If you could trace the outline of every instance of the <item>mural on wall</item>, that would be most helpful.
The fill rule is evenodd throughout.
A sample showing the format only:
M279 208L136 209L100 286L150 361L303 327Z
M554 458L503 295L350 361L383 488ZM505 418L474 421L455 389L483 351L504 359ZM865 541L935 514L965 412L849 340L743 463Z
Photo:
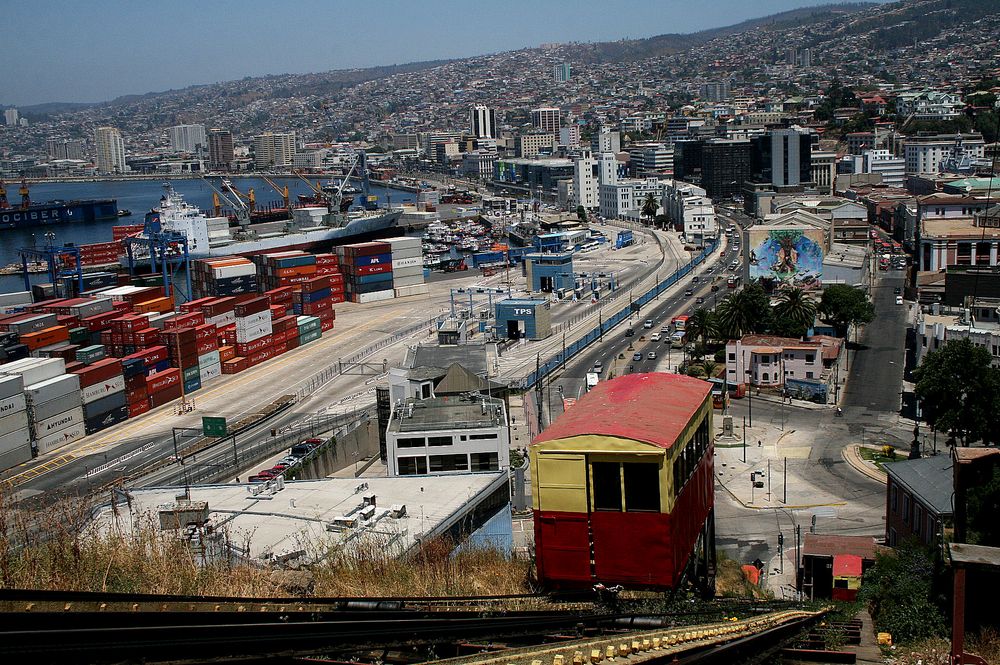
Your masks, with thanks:
M823 231L819 229L769 229L763 227L750 230L749 278L754 279L769 279L807 289L817 289L821 287L822 270L824 254L823 247Z

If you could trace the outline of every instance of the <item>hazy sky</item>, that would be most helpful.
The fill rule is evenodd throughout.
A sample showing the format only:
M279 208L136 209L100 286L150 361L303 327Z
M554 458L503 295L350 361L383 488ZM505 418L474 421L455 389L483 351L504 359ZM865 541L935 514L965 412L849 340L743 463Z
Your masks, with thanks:
M264 74L299 73L477 55L551 42L611 40L717 27L802 6L829 4L824 0L714 0L706 3L688 0L394 0L238 0L6 0L0 4L5 36L0 42L0 62L4 63L0 89L0 104L31 104L54 101L81 102L106 101L120 95L164 90Z

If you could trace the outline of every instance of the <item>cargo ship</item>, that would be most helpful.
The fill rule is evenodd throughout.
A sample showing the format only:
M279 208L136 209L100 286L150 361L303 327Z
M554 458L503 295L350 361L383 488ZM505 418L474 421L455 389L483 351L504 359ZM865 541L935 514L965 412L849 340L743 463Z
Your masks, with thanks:
M281 222L243 225L231 229L228 216L209 217L197 207L187 203L169 184L165 184L159 207L146 214L143 235L164 231L177 232L187 237L190 258L202 258L235 255L249 255L280 250L300 249L306 251L328 248L333 245L369 240L399 232L394 230L403 212L401 208L339 212L336 206L305 206L293 209L291 218Z
M118 219L117 201L113 199L64 201L56 200L43 203L35 203L30 200L29 192L26 182L22 180L20 189L21 201L20 206L11 206L8 202L5 185L0 180L0 228L21 228L45 225L103 221Z

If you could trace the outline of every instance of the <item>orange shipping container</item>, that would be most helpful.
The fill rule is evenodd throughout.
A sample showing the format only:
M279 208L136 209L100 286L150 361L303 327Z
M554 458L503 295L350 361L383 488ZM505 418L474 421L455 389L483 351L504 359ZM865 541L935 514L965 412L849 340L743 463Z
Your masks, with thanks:
M284 268L277 268L273 271L275 276L280 277L292 277L310 275L316 274L316 265L306 265L304 266L300 266Z
M39 348L60 342L68 341L69 337L69 328L65 326L53 326L34 333L25 334L19 337L20 342L26 345L31 351Z
M234 359L236 355L235 347L228 345L219 347L220 361L226 361Z

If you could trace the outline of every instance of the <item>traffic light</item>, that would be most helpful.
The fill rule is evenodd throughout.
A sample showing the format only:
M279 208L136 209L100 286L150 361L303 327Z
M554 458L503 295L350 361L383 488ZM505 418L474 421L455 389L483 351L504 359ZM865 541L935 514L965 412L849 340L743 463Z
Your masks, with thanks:
M779 548L782 548L784 539L782 533L778 533L778 544Z

